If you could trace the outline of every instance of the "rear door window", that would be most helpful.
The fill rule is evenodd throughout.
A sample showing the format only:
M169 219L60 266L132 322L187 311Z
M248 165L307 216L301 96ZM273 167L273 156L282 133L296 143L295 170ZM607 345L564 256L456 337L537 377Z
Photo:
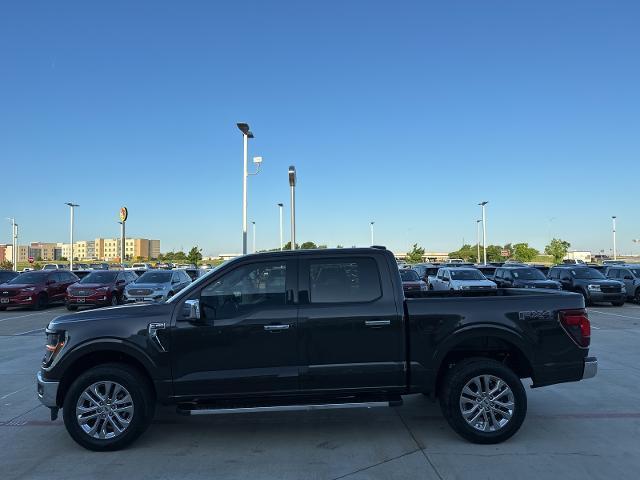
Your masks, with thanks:
M309 261L309 300L311 304L328 303L350 303L374 301L382 296L380 277L377 262L372 258L363 257L357 258L321 259Z

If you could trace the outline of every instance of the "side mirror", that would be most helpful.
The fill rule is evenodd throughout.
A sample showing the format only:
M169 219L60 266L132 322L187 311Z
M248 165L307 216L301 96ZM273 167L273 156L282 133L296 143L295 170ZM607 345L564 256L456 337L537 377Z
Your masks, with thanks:
M117 280L116 283L117 285L121 285L125 283L125 281L123 280Z
M180 283L180 280L178 279L173 279L172 282L172 284L176 284Z
M448 283L449 282L449 278L446 278L446 277L442 279L445 283Z
M624 280L633 280L633 277L630 275L626 275L625 277L624 275Z
M198 298L193 300L186 300L182 308L182 316L181 320L190 321L196 321L201 319L200 310L200 306Z

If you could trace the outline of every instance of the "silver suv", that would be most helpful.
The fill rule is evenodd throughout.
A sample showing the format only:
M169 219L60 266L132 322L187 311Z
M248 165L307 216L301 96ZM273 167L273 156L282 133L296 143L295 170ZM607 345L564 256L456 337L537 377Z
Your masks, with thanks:
M134 282L127 285L124 291L124 302L163 302L191 283L191 279L184 270L175 270L171 271L161 270L149 270L142 275Z
M610 279L622 282L626 288L627 298L636 302L636 303L640 303L640 264L629 264L627 265L615 265L607 267L605 272L605 276Z

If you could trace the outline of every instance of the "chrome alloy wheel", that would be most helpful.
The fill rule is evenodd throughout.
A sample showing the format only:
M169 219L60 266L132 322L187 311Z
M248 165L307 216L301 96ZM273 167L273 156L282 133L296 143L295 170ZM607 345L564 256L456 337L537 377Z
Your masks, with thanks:
M134 407L131 395L123 386L116 382L102 381L93 384L86 388L79 398L76 405L76 417L79 425L86 434L97 439L111 439L119 436L126 431L134 415Z
M462 390L460 397L460 409L463 417L470 426L477 430L484 432L495 432L505 427L513 416L515 408L514 395L511 389L505 381L493 375L480 375L469 380Z

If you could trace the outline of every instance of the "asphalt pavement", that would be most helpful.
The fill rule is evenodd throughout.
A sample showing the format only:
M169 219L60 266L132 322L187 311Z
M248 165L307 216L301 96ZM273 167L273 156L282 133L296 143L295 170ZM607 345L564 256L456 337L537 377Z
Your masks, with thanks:
M3 479L121 479L191 479L208 478L231 479L508 479L637 479L640 465L640 305L627 304L623 307L596 306L589 309L593 327L591 353L599 358L599 373L594 379L528 391L529 407L527 419L517 435L501 445L481 446L468 443L457 436L441 417L438 406L419 394L406 397L403 407L391 408L187 417L177 416L172 408L161 408L149 430L127 450L110 453L92 453L76 445L67 434L61 420L49 422L49 413L37 400L34 378L44 351L44 329L51 319L67 311L59 306L39 312L16 310L0 312L0 462Z

